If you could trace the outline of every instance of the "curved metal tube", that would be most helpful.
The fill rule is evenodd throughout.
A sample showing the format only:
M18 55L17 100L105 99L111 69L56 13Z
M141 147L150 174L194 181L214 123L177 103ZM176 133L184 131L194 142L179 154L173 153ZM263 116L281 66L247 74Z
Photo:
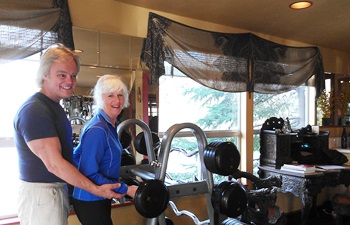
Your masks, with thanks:
M140 120L136 119L128 119L119 124L117 128L118 137L121 138L121 133L123 133L119 131L126 129L129 125L136 125L140 126L144 133L145 141L147 150L147 154L149 161L151 165L156 165L157 167L158 163L154 160L156 160L155 153L153 147L153 143L152 134L150 129L148 125L144 122ZM165 219L164 213L161 214L161 215L155 218L148 218L147 221L147 225L155 225L159 224L164 225L166 224ZM160 168L155 167L155 171L156 171Z
M169 200L169 204L171 207L176 216L180 216L185 215L189 217L193 220L196 225L206 225L210 224L210 221L208 220L203 221L199 221L199 219L192 213L186 210L183 210L179 211L176 206L174 202L170 201Z
M173 139L178 132L183 129L190 129L190 130L195 136L197 140L198 145L198 149L201 163L202 175L206 178L211 178L211 173L205 174L203 174L207 171L203 161L204 149L206 148L207 144L207 140L203 130L196 125L191 123L185 123L181 124L176 124L170 127L164 134L161 144L161 149L159 157L159 163L161 164L161 168L156 174L156 178L162 181L164 181L166 174L167 164L168 162L171 145L171 143ZM213 187L209 187L210 189Z
M207 183L209 192L206 195L206 200L208 213L209 217L209 221L214 221L214 210L211 203L211 194L213 187L213 177L211 172L206 169L204 162L204 151L207 146L207 140L203 130L196 125L191 123L185 123L181 124L176 124L170 127L164 134L161 144L159 159L159 164L161 165L160 169L156 170L155 178L160 180L164 182L166 174L167 164L169 159L169 155L172 141L175 136L180 130L185 129L189 129L193 133L197 140L199 156L200 156L201 170L201 175L202 177L198 178L203 180L204 178Z
M173 148L169 150L171 151L169 152L176 152L174 151L180 152L187 157L191 157L195 155L199 152L199 150L189 151L185 150L187 149L179 148Z
M136 119L128 119L119 124L117 128L118 137L121 138L121 134L120 130L124 130L126 128L130 125L138 125L143 130L144 134L147 151L147 155L150 163L153 163L155 160L155 153L153 149L153 141L151 131L147 124L144 122L140 120Z

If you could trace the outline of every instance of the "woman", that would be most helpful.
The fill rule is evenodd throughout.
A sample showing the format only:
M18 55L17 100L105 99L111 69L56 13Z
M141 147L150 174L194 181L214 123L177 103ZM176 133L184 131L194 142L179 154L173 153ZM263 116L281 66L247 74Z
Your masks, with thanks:
M122 146L119 140L116 129L118 116L124 108L129 106L128 95L129 93L126 85L119 76L111 75L105 75L100 77L93 91L94 100L97 108L97 111L93 118L85 125L80 136L80 143L74 151L73 158L80 171L93 182L99 185L118 182L119 180L122 150ZM75 186L73 194L73 205L76 213L80 221L83 225L112 225L111 214L111 199L102 198ZM118 193L134 197L137 186L128 186L124 183L114 191Z

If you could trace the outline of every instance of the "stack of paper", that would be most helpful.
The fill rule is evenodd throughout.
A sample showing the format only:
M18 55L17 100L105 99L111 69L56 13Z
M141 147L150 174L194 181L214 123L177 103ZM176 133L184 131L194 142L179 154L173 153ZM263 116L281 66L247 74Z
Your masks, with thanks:
M314 165L302 164L284 164L281 168L281 170L293 172L306 173L312 173L316 172L316 167Z

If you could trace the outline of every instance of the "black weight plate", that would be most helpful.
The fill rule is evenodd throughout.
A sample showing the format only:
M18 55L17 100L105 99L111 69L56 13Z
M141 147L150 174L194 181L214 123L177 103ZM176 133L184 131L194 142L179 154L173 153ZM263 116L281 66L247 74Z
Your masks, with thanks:
M143 155L147 155L147 149L144 134L144 132L140 132L136 137L134 141L134 146L137 152ZM152 148L153 147L158 143L160 142L160 140L157 134L152 132L151 134L152 136L153 144Z
M216 213L221 213L221 201L223 194L225 190L230 184L230 182L226 181L224 181L214 187L211 196L211 203Z
M123 148L124 149L125 149L130 146L132 138L130 133L128 131L124 130L123 131L121 135L120 142Z
M213 173L217 173L218 171L217 166L216 168L215 157L215 149L212 148L214 147L208 146L207 147L204 152L204 163L206 167L209 171Z
M243 213L247 208L247 195L245 190L239 183L235 182L231 182L229 186L227 186L223 193L221 200L220 207L221 205L220 211L222 212L229 217L233 217L233 218L237 217Z
M235 144L231 142L223 142L218 146L215 157L216 164L220 173L218 174L222 175L227 176L231 174L237 169L238 169L240 162L240 155L238 150Z
M137 134L134 141L134 146L136 151L141 154L146 155L147 155L147 149L141 147L143 146L140 145L145 145L145 141L144 134L145 133L141 132Z
M139 214L147 218L153 218L158 216L165 211L169 202L169 192L167 187L159 180L148 180L142 183L141 182L135 194L134 201L134 205Z
M134 156L126 149L123 149L121 157L121 166L134 165L136 165L136 160Z
M204 151L204 162L206 167L210 172L214 173L218 173L218 170L215 159L215 151L216 153L218 143L222 143L219 141L213 141L207 145L205 150Z
M204 163L206 167L210 172L225 176L231 175L238 167L240 162L240 155L238 150L235 144L231 142L214 141L209 144L206 148L204 152Z

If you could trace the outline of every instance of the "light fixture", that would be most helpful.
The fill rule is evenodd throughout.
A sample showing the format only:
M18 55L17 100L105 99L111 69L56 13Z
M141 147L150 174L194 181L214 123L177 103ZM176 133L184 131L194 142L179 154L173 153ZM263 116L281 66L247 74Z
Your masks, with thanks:
M82 53L84 51L80 49L75 49L74 52L78 53Z
M289 7L293 9L304 9L309 7L313 4L312 3L311 1L297 1L299 2L295 2L291 4L290 5Z

